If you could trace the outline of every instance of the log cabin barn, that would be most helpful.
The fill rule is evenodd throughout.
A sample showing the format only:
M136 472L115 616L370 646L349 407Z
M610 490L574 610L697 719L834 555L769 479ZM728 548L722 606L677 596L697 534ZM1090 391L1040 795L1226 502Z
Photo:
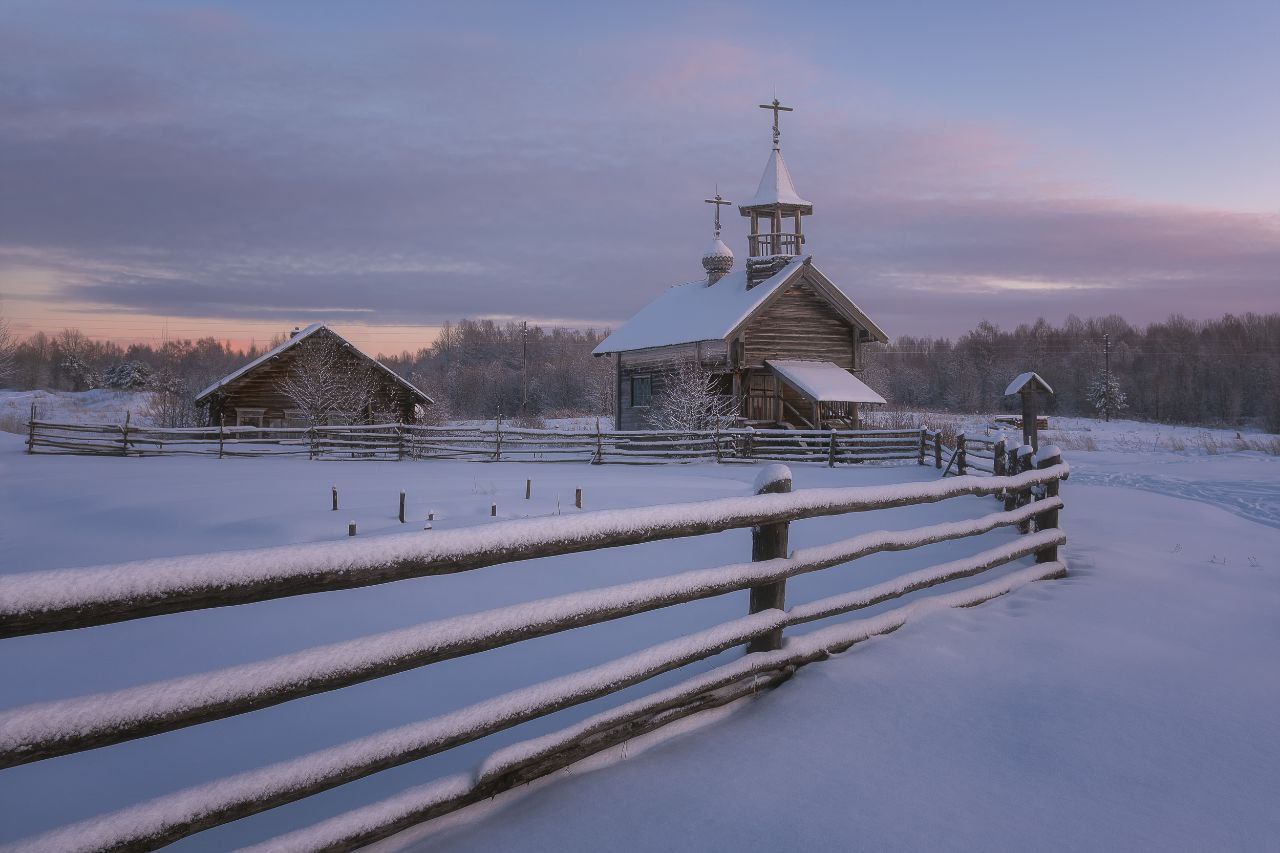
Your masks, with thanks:
M371 381L367 402L361 411L334 411L329 419L331 423L374 423L385 419L405 423L416 423L425 407L434 403L429 396L377 360L369 356L324 324L319 323L293 330L289 339L203 390L195 399L197 405L206 408L210 425L273 427L309 426L296 404L281 389L281 384L291 367L311 349L323 347L335 354L337 376L345 373L355 381Z
M815 429L858 427L860 407L885 404L885 400L856 376L863 368L863 347L872 342L888 343L887 335L834 283L820 271L804 248L803 219L813 213L813 205L797 193L780 148L779 113L791 110L777 101L761 107L774 111L772 151L754 198L738 210L750 223L746 269L734 270L734 254L720 239L720 207L729 203L718 195L706 202L715 206L714 239L702 258L706 278L670 288L602 341L593 354L614 357L617 383L615 423L619 430L647 429L647 410L682 363L696 361L715 377L722 393L733 396L741 419L752 426Z

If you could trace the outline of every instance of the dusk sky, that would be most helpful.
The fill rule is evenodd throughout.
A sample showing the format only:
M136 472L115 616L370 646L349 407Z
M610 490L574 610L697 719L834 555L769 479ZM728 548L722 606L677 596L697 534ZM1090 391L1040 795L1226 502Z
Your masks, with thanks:
M707 195L747 201L769 156L771 115L755 106L776 96L797 110L783 117L783 147L798 189L816 208L806 227L815 262L891 335L961 334L985 317L1003 326L1115 312L1142 323L1180 312L1196 318L1280 308L1280 3L645 3L641 4L25 2L7 1L0 5L0 309L20 335L70 326L123 342L209 334L242 343L303 323L326 320L371 350L387 352L424 346L445 320L486 317L602 327L618 323L672 284L697 278L712 224ZM726 219L725 240L742 261L747 226L735 212Z

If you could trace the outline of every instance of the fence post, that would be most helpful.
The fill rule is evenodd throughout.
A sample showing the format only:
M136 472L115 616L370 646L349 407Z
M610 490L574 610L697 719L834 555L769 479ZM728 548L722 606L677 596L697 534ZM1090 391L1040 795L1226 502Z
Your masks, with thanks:
M221 459L224 457L224 435L225 415L220 413L219 415L218 428L218 458Z
M714 432L714 446L715 462L719 465L721 462L721 445L720 447L721 438L720 427L717 422Z
M1034 451L1030 445L1024 444L1018 448L1017 453L1018 462L1016 470L1020 473L1029 471L1033 468L1032 459ZM1026 505L1032 501L1031 487L1029 486L1018 491L1015 505L1020 507ZM1031 520L1029 519L1019 524L1019 532L1024 534L1031 532Z
M956 451L957 473L961 476L965 475L966 471L966 443L965 434L962 432L957 434L956 441Z
M121 455L127 457L128 453L128 436L131 414L132 413L126 410L126 418L121 430L121 442L122 444Z
M998 477L1004 476L1006 471L1005 456L1005 440L1002 436L993 444L992 461L993 476ZM1004 500L1004 494L1003 490L993 496L998 500Z
M405 523L405 514L406 492L402 489L399 494L399 507L398 518L400 523Z
M1006 476L1016 475L1018 472L1018 447L1007 447L1005 453L1006 458L1004 468ZM1003 491L1004 501L1004 507L1005 511L1010 511L1016 508L1017 504L1017 495L1015 491L1011 489L1006 489Z
M941 470L942 468L942 455L941 430L934 430L933 436L934 440L934 446L935 468Z
M752 561L761 561L787 557L788 550L789 522L782 522L757 525L752 528ZM751 588L749 612L753 614L770 609L785 609L785 579L776 582ZM792 492L792 474L785 465L769 465L761 473L756 482L756 495L787 493ZM747 646L747 653L778 650L782 645L782 629L778 628L752 639Z
M1041 469L1047 469L1061 463L1062 459L1060 450L1055 446L1047 446L1038 458L1036 468ZM1037 530L1045 530L1057 528L1059 511L1055 508L1047 510L1038 514L1035 519ZM1056 545L1047 547L1035 552L1036 563L1055 562L1058 558L1058 549ZM1045 484L1045 497L1058 497L1060 481L1055 479Z
M828 467L833 469L836 460L837 442L837 438L836 429L832 428L830 435L828 453Z
M595 418L596 431L596 450L594 458L592 460L592 464L603 464L603 448L602 435L599 416Z
M920 438L918 460L918 464L922 466L925 465L927 433L927 428L922 425Z
M404 445L403 424L398 420L396 425L397 447L397 461L403 461L404 455ZM403 518L401 520L403 523Z
M30 408L30 416L28 425L29 430L26 453L30 454L34 453L35 424L36 418L36 404L32 402Z
M754 451L754 427L747 425L744 446L744 454L746 459L752 459Z
M495 449L493 461L497 462L501 460L501 447L502 443L501 426L501 420L500 416L495 421Z

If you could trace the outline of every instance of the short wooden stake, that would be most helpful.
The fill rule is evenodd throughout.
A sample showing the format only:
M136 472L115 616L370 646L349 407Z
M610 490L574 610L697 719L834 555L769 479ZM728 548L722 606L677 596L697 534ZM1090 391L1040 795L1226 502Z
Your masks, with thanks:
M331 487L332 511L337 511L339 507L338 500L338 492L336 485Z
M934 449L935 465L936 469L941 470L943 466L942 461L942 450L941 431L934 431Z
M491 506L491 517L496 517L497 513L497 506L494 502Z
M761 561L787 557L789 532L789 522L758 525L752 528L752 561ZM749 610L752 614L771 609L785 610L785 579L773 583L751 588ZM782 627L751 639L747 647L747 653L772 651L782 648ZM788 470L787 476L767 482L757 490L757 494L788 493L792 491L792 479Z
M398 517L400 523L405 523L405 513L406 493L402 490L399 494L399 510Z
M526 480L525 499L527 500L531 499L531 492L532 482L531 478Z
M957 454L956 452L957 471L958 475L965 476L967 459L966 452L966 441L964 432L957 434L956 443Z
M350 521L348 527L348 533L349 537L353 537L357 535L357 525L355 521Z
M578 487L575 491L575 507L581 509L582 507L582 489Z

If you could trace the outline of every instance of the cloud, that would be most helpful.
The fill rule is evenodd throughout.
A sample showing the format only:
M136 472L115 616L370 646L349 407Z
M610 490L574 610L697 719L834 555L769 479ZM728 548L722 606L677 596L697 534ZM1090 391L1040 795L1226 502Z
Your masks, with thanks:
M90 312L294 321L301 315L368 323L437 323L462 316L496 315L606 323L624 319L668 285L696 277L710 219L701 200L716 181L727 198L751 194L768 151L768 115L754 108L781 78L800 109L784 118L784 148L799 186L817 205L809 227L817 262L894 333L957 333L985 316L1009 325L1042 314L1125 312L1140 322L1175 310L1204 314L1266 306L1280 271L1280 231L1273 217L1112 199L1071 174L1071 159L998 128L932 120L882 107L889 96L835 74L809 54L728 34L703 39L652 27L602 40L526 37L519 31L418 25L323 32L219 12L125 7L110 17L93 5L78 7L74 22L55 4L35 4L0 30L0 161L6 164L6 190L0 200L0 293ZM743 223L731 216L726 237L735 251L745 244Z

